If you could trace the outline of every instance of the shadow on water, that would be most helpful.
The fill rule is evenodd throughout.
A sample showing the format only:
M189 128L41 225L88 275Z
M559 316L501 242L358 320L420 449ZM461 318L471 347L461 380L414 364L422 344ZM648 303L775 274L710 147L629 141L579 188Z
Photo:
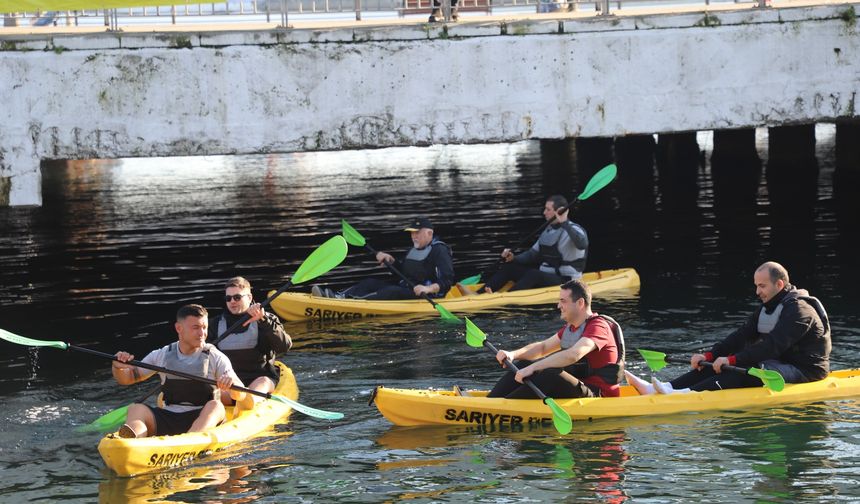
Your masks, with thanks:
M834 331L833 368L858 367L860 324L857 312L856 218L840 214L829 185L834 173L832 128L818 127L819 190L812 212L789 216L772 211L764 176L709 169L714 134L465 146L232 157L71 162L44 166L43 208L0 208L0 305L2 328L30 337L71 342L109 352L125 349L139 355L175 339L170 318L180 304L197 301L217 311L223 280L239 273L252 281L256 299L283 283L314 248L339 230L345 217L380 250L402 250L409 244L401 227L417 214L428 214L436 223L439 236L453 247L458 278L478 273L493 264L501 247L513 245L541 223L540 209L548 193L576 194L590 174L614 159L619 166L618 179L582 205L573 219L587 227L591 241L589 270L635 266L642 279L641 291L596 297L594 310L612 315L624 325L628 346L687 353L709 345L743 320L756 305L751 278L753 268L764 259L778 259L792 271L792 282L825 300ZM107 362L54 350L4 345L0 363L5 426L0 433L0 501L35 500L103 501L277 501L514 500L682 500L694 494L704 500L771 500L856 498L859 494L848 482L857 471L856 404L846 402L758 412L577 423L573 435L563 438L550 431L489 432L467 429L393 429L367 402L373 386L488 388L502 372L488 352L465 345L463 330L432 318L363 320L346 324L289 324L296 346L284 359L295 371L303 404L346 413L345 421L328 423L293 414L288 439L202 461L200 466L126 480L107 476L95 448L99 435L69 435L71 429L139 396L148 384L122 389L113 386ZM516 347L553 334L561 325L553 305L475 313L472 319L502 348ZM320 280L336 288L368 275L385 275L366 255L353 251L343 264ZM767 163L768 136L762 129L742 141ZM716 192L740 184L746 187L744 203L736 209ZM645 375L643 363L628 355L628 366Z

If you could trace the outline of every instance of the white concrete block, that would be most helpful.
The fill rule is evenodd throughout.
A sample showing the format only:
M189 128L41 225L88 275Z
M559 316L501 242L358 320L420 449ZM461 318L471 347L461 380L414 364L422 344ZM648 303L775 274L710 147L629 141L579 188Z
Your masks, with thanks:
M12 36L10 37L4 37L0 38L0 51L5 52L43 51L52 49L50 38L26 36Z
M449 38L461 37L459 38L472 37L476 37L497 36L503 34L503 25L499 22L475 23L461 23L449 24L447 28Z
M354 41L359 42L382 41L387 41L394 42L400 40L425 40L429 38L428 31L423 25L403 25L399 26L357 28L354 31Z
M279 37L275 30L269 31L246 31L224 32L203 32L198 35L198 42L200 46L213 47L223 47L237 45L260 45L275 44L279 43Z
M191 32L167 32L163 33L132 33L119 35L121 48L128 49L154 48L165 49L189 49L193 47L199 47L199 34Z
M96 37L84 35L56 35L52 37L51 43L52 47L61 47L67 50L108 50L120 48L120 40L118 36L109 36L105 35Z
M563 21L562 25L564 33L576 33L599 32L634 30L637 28L636 23L636 18L630 17L621 17L611 16L607 18L591 18L571 19Z
M300 43L304 44L308 43L351 42L354 40L354 31L351 27L334 29L315 30L309 29L296 29L278 32L278 40L282 43Z
M525 21L512 21L506 22L506 34L519 36L526 35L557 34L560 32L560 25L558 20L534 21L530 19Z

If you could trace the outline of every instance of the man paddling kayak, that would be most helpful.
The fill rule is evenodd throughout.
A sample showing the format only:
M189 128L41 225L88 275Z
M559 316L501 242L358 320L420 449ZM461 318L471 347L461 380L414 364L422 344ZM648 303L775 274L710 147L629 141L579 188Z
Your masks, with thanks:
M402 260L396 260L392 255L385 252L377 252L375 258L380 265L388 264L404 274L415 287L411 287L402 279L395 284L376 278L368 278L343 291L335 293L331 289L312 286L312 295L319 297L331 297L376 300L391 300L414 299L423 295L434 297L444 297L454 283L454 273L451 247L434 236L434 227L429 218L419 217L403 230L410 233L413 246Z
M654 379L651 384L625 371L627 381L643 394L685 392L761 386L761 380L747 374L722 372L722 365L757 367L778 372L787 383L804 383L824 379L829 373L829 356L831 349L830 327L828 317L821 302L806 291L790 284L787 270L778 263L769 261L758 267L754 274L756 294L762 302L762 307L754 312L743 325L707 352L694 354L689 361L693 370L667 383ZM712 366L699 366L700 361L714 362Z
M509 281L515 281L511 291L558 285L572 279L580 279L584 270L588 245L588 236L583 227L568 220L568 200L560 195L553 195L546 200L543 215L547 221L553 221L545 229L531 248L524 252L516 255L509 249L504 249L500 255L506 263L486 283L479 293L491 293L497 291Z
M252 304L253 299L250 282L241 276L229 279L226 283L224 300L227 308L220 316L209 318L209 326L213 335L219 338L213 343L229 358L232 366L237 375L250 389L270 394L275 388L279 373L274 363L276 355L287 352L293 344L276 314L266 312L259 303ZM241 326L221 340L221 336L235 323L246 315L251 318ZM221 401L228 406L235 403L228 394L221 394ZM245 405L240 404L240 410Z
M516 374L509 372L501 378L489 393L487 397L503 397L511 399L531 399L536 397L531 388L523 384L523 378L530 378L543 393L552 398L617 397L620 393L619 384L624 364L624 340L620 326L610 317L591 312L591 293L589 287L580 280L571 280L561 286L559 296L558 309L566 325L546 340L530 344L514 351L499 350L496 359L504 366L505 359L509 359L521 370Z
M119 431L119 435L126 438L181 434L181 433L202 431L220 424L225 418L225 409L218 397L218 391L229 392L234 401L250 400L250 395L229 388L233 385L244 386L233 370L228 358L212 345L205 343L208 327L208 313L204 307L191 303L180 308L177 313L175 327L178 334L178 341L149 353L141 362L217 380L217 386L160 373L164 407L152 407L142 404L133 404L128 408L127 421ZM120 362L114 361L112 365L113 376L120 385L130 385L147 379L156 372L123 363L133 360L134 356L121 350L115 355Z

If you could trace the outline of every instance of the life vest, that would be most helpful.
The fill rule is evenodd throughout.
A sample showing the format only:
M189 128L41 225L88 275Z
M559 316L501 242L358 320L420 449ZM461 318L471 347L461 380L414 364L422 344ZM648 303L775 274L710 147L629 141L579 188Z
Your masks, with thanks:
M812 296L806 296L798 294L797 291L789 291L783 298L778 306L770 314L766 313L765 307L762 307L759 313L757 324L757 331L760 336L768 334L774 329L783 310L784 305L788 300L797 299L803 300L812 306L820 318L827 334L830 330L829 318L820 300Z
M268 354L263 348L259 336L259 323L255 321L248 325L245 331L232 333L216 345L230 359L233 369L238 373L253 373L268 374ZM217 334L221 336L227 329L226 316L222 315L218 317Z
M448 254L453 256L450 247L445 243L440 240L433 238L430 244L422 249L413 248L409 250L403 262L403 272L406 277L411 279L415 283L420 285L434 283L440 276L435 264L431 264L428 259L434 246L443 246Z
M582 336L587 325L597 317L604 319L611 327L617 350L618 357L614 364L609 364L599 368L592 368L584 357L578 362L570 366L565 367L565 370L577 378L582 379L592 376L598 376L611 386L620 383L623 377L623 373L625 357L625 345L621 326L612 318L605 315L599 314L591 317L577 329L573 330L569 324L565 328L561 336L561 349L565 350L572 347Z
M208 401L216 398L217 387L210 384L166 374L162 387L163 400L166 405L176 404L180 405L201 406L205 405ZM184 356L183 360L180 360L178 343L174 342L169 347L164 362L164 368L180 371L202 377L208 378L210 351L211 345L205 344L202 350L195 353L193 357Z
M560 276L572 276L569 268L563 268L568 265L579 273L584 272L587 250L581 250L575 247L571 241L571 245L575 251L574 258L565 260L564 256L564 252L559 246L562 237L569 232L564 229L565 226L571 226L584 233L586 232L582 227L567 220L559 226L548 226L539 237L538 242L541 263L540 270L549 273L554 273Z

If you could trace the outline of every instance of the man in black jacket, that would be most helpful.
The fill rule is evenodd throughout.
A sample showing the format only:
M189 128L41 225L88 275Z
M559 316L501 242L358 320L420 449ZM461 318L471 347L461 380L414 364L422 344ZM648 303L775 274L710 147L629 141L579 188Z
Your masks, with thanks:
M403 273L415 286L410 286L401 279L397 284L376 278L367 278L345 290L335 294L331 289L312 286L312 295L319 297L328 297L382 300L416 299L424 294L434 297L444 297L454 283L454 272L452 260L452 252L449 246L434 236L433 224L427 217L419 217L403 230L410 233L413 246L401 260L396 260L392 255L385 252L377 252L375 258L380 265L390 264Z
M802 383L820 380L829 375L829 357L831 349L830 325L826 312L818 299L810 296L806 290L798 289L790 284L788 273L783 266L775 262L765 262L755 271L754 278L757 295L764 305L752 314L741 327L703 354L698 353L691 356L691 371L667 383L654 380L649 384L626 371L627 380L639 390L640 394L697 391L760 386L760 380L748 374L721 372L722 366L726 364L744 367L758 367L779 372L787 383ZM700 361L712 361L714 366L700 367Z
M238 320L248 314L249 320L238 329L220 341L216 345L230 360L237 375L250 389L266 393L273 392L279 377L279 372L274 363L276 356L286 352L292 347L292 341L276 314L266 312L259 303L253 303L250 283L244 277L233 277L226 282L224 298L226 309L222 314L209 320L210 339L214 341ZM250 409L256 399L249 393L244 403L240 405L244 409ZM233 402L226 394L222 394L222 403L232 406Z

